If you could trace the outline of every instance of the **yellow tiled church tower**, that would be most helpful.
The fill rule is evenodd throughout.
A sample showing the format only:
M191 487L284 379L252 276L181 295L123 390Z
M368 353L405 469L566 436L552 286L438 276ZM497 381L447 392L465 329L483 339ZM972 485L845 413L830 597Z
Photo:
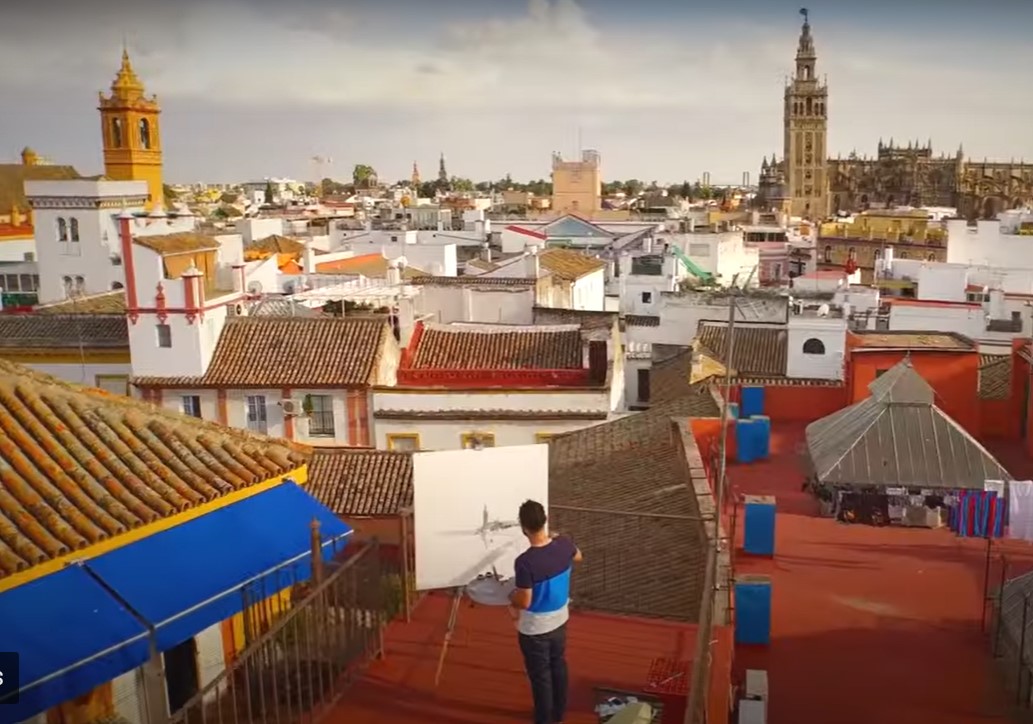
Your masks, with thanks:
M127 180L146 181L149 189L149 208L162 207L164 203L163 188L163 164L159 123L160 107L155 96L146 97L144 87L132 67L127 50L123 50L121 66L112 84L109 97L101 91L98 110L101 116L105 177L112 180Z

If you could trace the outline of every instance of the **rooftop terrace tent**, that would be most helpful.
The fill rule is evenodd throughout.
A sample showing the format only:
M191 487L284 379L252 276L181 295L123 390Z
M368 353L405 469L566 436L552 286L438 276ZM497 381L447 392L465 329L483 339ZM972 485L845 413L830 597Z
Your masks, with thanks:
M1011 476L982 445L935 405L935 392L905 359L868 385L872 396L808 425L806 431L809 471L820 485L842 489L878 489L901 488L946 491L973 489L983 490L985 480L1012 480Z

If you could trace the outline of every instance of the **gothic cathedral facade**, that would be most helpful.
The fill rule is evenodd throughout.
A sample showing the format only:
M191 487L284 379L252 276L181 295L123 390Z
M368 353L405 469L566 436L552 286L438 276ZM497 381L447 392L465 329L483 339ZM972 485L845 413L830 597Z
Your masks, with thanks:
M786 86L784 100L784 142L782 158L763 159L759 178L758 201L762 207L782 209L797 217L818 220L828 215L902 206L955 208L963 218L995 218L1002 210L1033 205L1033 163L965 160L961 147L952 155L934 155L931 143L910 142L905 146L879 141L877 155L873 158L852 153L847 157L829 158L827 143L828 119L827 87L816 75L817 56L809 22L805 15L796 55L794 76Z

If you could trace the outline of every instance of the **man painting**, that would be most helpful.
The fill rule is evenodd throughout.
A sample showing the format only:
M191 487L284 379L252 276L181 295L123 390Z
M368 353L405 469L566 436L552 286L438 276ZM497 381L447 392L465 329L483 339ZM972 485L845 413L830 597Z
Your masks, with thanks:
M566 709L568 680L565 649L572 564L582 560L582 553L569 538L550 534L546 528L547 518L543 505L529 499L519 507L519 523L530 544L529 549L516 558L515 565L515 589L510 597L511 609L516 618L520 645L532 691L535 724L562 724Z

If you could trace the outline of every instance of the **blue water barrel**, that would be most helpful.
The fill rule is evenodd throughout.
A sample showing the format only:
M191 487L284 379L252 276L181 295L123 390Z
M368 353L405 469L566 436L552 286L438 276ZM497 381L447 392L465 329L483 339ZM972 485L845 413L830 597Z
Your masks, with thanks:
M756 435L755 431L756 427L754 421L746 419L739 419L735 424L737 462L742 463L749 463L756 460Z
M755 415L762 415L764 412L764 397L765 389L761 386L747 386L742 388L741 393L741 413L743 417L751 417Z
M756 459L767 460L770 454L771 432L771 423L769 417L762 415L755 415L750 418L757 426L756 436L757 442Z
M745 575L737 578L734 584L735 610L735 643L741 645L755 645L766 646L770 644L771 626L772 587L770 577L757 575Z
M744 552L752 555L767 556L773 556L775 549L776 501L775 496L745 496L744 500L743 547Z

